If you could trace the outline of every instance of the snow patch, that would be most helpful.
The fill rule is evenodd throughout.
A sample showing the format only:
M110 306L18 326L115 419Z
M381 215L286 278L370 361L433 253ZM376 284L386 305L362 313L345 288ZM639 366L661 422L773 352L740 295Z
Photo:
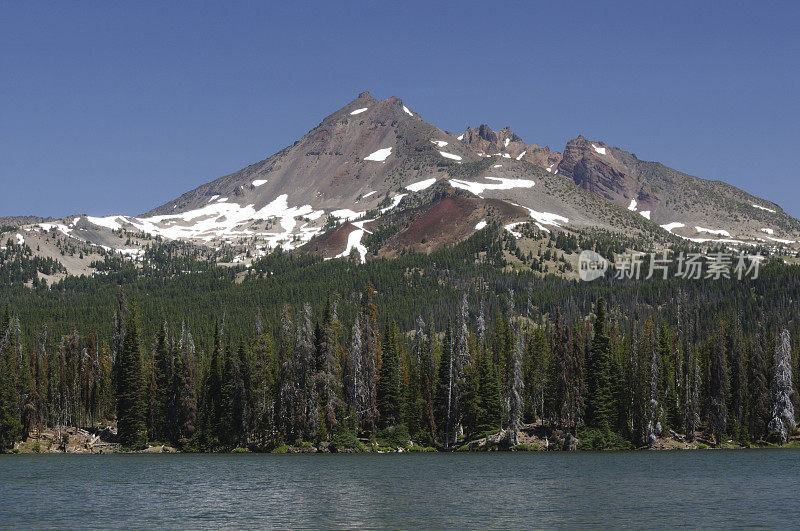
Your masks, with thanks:
M651 211L647 210L648 211L643 211L639 212L642 216L649 220L650 218L651 220Z
M457 138L459 141L463 140L464 136L464 134L462 134L457 137Z
M504 147L507 147L508 146L510 142L510 138L506 138L504 142Z
M502 164L496 164L498 165L494 165L493 168L498 168L502 167Z
M753 207L759 209L772 213L776 213L776 210L772 209L762 206L756 204L752 204Z
M19 233L16 234L16 238L17 240L19 245L23 245L25 242L25 240L23 236Z
M434 184L437 178L432 178L421 181L405 186L406 189L412 192L417 192L426 189Z
M459 161L463 159L462 158L461 156L442 151L438 152L445 158Z
M351 112L350 111L350 115L357 115L364 112L368 110L368 108L359 108L361 109L357 109Z
M347 245L346 249L341 254L337 255L337 258L347 257L354 248L356 249L360 256L360 262L364 264L367 250L361 243L361 241L366 229L358 228L349 233Z
M525 154L526 154L526 150L523 150L516 158L516 160L520 161Z
M606 155L606 148L604 147L599 147L593 144L591 144L592 148L599 154L604 155Z
M546 169L547 172L552 172L552 167L556 164L554 163L552 164L548 167Z
M481 220L483 221L478 222L475 227L475 230L480 230L486 227L487 226L487 222L485 220Z
M450 179L450 184L454 187L464 189L476 195L480 195L487 190L506 190L514 188L530 188L535 185L535 181L523 179L515 179L492 177L486 177L487 180L497 181L497 183L482 183L457 179Z
M767 236L769 237L766 238L772 241L784 244L792 244L796 243L795 241L791 240L776 238Z
M724 236L725 237L730 238L731 235L728 231L720 229L709 229L698 226L695 226L695 230L698 232L702 232L714 235Z
M636 211L637 209L637 201L634 199L632 199L628 207L627 206L628 210L632 211Z
M431 142L441 148L442 147L444 147L448 145L448 142L440 140L431 140Z
M765 233L770 235L774 235L774 230L770 228L762 228L761 231Z
M680 222L672 222L661 226L663 229L671 233L674 229L678 228L682 228L686 225Z
M120 216L116 216L98 217L86 216L87 220L92 224L113 230L118 230L122 228L120 221Z
M376 191L371 191L366 194L365 194L361 197L364 198L364 199L373 195L378 192Z
M367 156L364 160L382 162L386 160L391 153L392 147L387 148L383 148L376 151Z
M411 112L410 109L404 105L403 108L404 112L410 116L413 116L412 110Z
M266 179L258 179L251 182L252 186L257 187L259 187L268 182L268 180Z

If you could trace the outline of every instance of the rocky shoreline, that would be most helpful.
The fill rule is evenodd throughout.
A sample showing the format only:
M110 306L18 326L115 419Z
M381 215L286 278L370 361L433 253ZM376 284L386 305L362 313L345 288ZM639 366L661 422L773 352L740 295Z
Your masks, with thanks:
M555 451L580 451L580 440L568 431L550 430L537 424L526 425L516 434L503 430L447 449L420 445L410 440L406 445L388 446L366 439L359 439L358 446L337 448L327 442L316 445L305 442L265 449L238 448L229 453L307 454L314 453L378 453L465 452L484 452L507 451L518 452ZM16 444L9 453L18 454L96 454L119 453L185 453L181 449L165 444L154 444L140 450L124 450L116 440L116 427L106 426L88 429L82 428L47 429L37 434L30 434L27 439ZM684 436L671 431L658 439L651 447L629 450L684 450L778 448L777 444L763 442L747 445L742 445L730 439L718 445L703 437L696 437L695 442L687 442ZM800 448L800 436L794 435L782 447L789 448Z

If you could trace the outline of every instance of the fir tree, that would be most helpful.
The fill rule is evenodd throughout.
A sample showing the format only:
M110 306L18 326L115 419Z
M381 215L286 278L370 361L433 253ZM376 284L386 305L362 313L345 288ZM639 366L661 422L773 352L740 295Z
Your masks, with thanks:
M135 449L143 448L147 443L145 385L142 368L142 357L140 349L138 326L135 305L131 305L125 320L125 331L121 354L119 361L119 386L117 392L117 416L118 438L123 447Z
M771 410L769 364L767 355L768 349L765 336L760 333L752 340L748 362L748 382L747 386L748 396L748 419L750 436L755 440L761 440L767 436L768 431L767 427L771 419Z
M605 301L601 298L597 303L593 337L587 365L587 379L586 422L588 426L604 430L610 430L612 419L613 398L611 376L612 359L611 354L610 339L607 333L606 326Z
M395 425L400 417L401 404L398 341L396 321L388 323L383 339L382 360L378 385L377 404L380 415L380 424L384 427Z

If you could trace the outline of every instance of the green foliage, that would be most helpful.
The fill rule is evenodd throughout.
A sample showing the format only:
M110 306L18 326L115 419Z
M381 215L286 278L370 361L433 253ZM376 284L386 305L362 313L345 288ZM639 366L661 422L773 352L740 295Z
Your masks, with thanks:
M358 438L354 431L343 425L339 424L334 428L330 444L333 449L339 452L349 450L355 450L360 452L365 450L363 443Z
M400 425L391 426L379 431L377 434L376 439L379 445L382 446L394 448L408 448L411 437L407 428L404 424L398 424Z
M578 435L579 443L577 449L583 451L600 451L605 450L609 451L630 450L634 448L631 442L618 434L607 429L601 429L586 427L578 430Z

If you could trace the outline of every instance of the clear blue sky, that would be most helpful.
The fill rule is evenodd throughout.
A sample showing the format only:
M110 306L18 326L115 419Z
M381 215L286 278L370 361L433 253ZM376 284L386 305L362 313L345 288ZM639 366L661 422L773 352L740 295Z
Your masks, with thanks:
M798 3L784 2L542 2L426 2L47 2L4 2L0 16L0 215L139 214L198 185L262 159L290 144L365 89L381 100L395 94L426 120L452 132L484 122L496 128L508 125L524 139L561 150L568 139L583 134L694 175L726 181L779 204L799 217L798 154L800 147L800 40Z

